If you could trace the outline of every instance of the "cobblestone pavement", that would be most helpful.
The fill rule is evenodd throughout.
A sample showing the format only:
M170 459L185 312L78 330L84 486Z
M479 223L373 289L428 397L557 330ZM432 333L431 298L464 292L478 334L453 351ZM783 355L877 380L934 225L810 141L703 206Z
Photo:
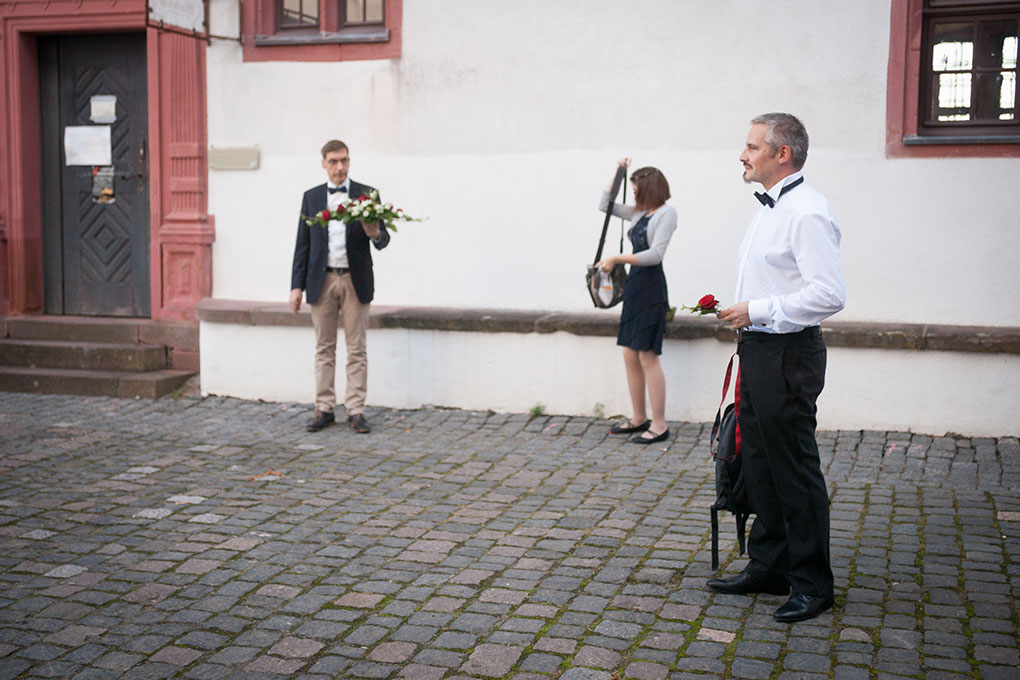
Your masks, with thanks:
M1016 436L984 439L864 431L821 432L820 443L832 495L832 554L837 576L836 608L809 623L777 624L770 615L784 598L716 595L704 588L710 569L708 507L714 495L705 424L675 424L668 446L646 449L607 435L608 421L434 409L368 412L375 431L362 437L340 427L306 433L307 406L214 398L128 400L0 393L0 678L509 678L583 680L693 678L984 678L1020 678L1017 599L1020 594L1020 449ZM724 572L741 569L732 522L723 521Z

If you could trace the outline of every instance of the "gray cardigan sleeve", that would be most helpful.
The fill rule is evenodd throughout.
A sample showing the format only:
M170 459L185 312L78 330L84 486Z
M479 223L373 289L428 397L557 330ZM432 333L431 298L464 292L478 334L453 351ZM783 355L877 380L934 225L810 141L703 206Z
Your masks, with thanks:
M637 264L641 266L653 266L662 262L668 245L677 226L677 214L673 206L662 205L650 219L647 233L649 242L649 248L636 254Z
M636 209L625 204L613 203L612 208L612 215L618 217L628 220L632 220ZM609 192L603 191L599 206L599 211L606 212L609 207Z

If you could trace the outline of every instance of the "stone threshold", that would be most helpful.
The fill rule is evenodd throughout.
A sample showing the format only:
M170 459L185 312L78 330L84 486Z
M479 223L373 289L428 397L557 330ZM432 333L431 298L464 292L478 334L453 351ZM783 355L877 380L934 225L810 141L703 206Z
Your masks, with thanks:
M490 333L542 333L565 332L580 336L616 337L619 314L616 310L590 313L474 308L373 306L370 315L370 328L393 328ZM823 337L829 347L1020 354L1020 327L876 323L829 321L822 324ZM198 303L197 312L200 322L262 326L312 326L307 304L295 315L285 302L272 302L207 298ZM677 340L691 340L712 338L725 343L735 342L736 334L714 318L679 316L667 325L666 338Z

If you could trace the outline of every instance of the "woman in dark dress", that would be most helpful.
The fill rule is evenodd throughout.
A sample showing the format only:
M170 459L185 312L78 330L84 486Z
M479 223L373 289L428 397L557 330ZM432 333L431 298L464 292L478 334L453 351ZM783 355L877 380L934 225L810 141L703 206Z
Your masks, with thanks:
M670 197L668 182L658 168L647 167L636 170L631 176L635 206L614 203L611 207L612 214L632 221L628 234L634 252L609 256L598 264L608 273L617 263L630 265L624 292L617 344L622 346L632 410L630 422L613 427L611 434L637 434L630 441L645 444L665 441L670 434L665 418L665 380L659 359L661 353L668 308L667 289L662 262L667 247L677 225L677 212L665 203ZM610 210L608 187L599 206L602 211ZM651 419L647 419L646 390L651 408ZM619 160L619 166L630 167L630 158Z

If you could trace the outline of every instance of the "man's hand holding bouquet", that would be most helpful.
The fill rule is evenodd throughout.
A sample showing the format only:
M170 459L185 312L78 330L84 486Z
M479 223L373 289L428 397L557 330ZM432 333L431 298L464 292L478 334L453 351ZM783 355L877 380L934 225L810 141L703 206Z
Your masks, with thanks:
M324 209L318 214L311 216L305 216L305 222L310 226L317 224L324 227L332 220L339 220L345 224L357 220L362 221L366 226L366 234L368 231L368 225L377 224L385 227L393 231L397 231L394 223L398 221L421 221L425 218L418 218L405 214L402 209L396 208L391 203L381 203L378 198L378 192L373 190L367 195L346 199L334 210Z

